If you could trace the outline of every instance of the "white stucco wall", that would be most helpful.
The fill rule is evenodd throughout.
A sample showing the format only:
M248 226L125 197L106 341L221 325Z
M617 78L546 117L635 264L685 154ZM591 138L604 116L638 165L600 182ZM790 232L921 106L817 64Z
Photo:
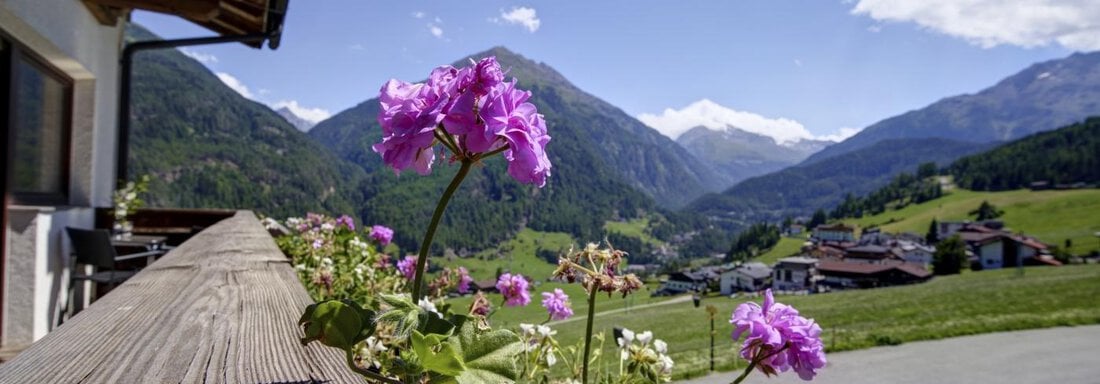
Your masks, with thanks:
M118 63L123 30L118 26L101 26L80 0L0 0L0 30L16 43L70 79L73 85L71 127L69 200L67 205L55 207L9 207L9 224L6 230L3 311L1 348L19 348L44 336L56 322L57 306L64 301L69 275L68 266L69 244L63 230L67 226L89 228L94 225L93 207L110 207L115 177L115 158L117 133Z
M994 242L988 244L982 245L980 249L980 258L983 269L996 269L1003 268L1004 259L1003 254L1003 244L1000 242Z

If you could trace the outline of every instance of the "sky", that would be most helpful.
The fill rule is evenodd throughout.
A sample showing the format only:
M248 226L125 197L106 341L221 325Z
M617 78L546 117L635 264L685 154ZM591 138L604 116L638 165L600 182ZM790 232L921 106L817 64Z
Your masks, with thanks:
M184 48L242 95L277 108L286 106L307 120L318 121L375 97L385 80L421 81L434 68L501 45L526 57L552 66L578 87L618 107L672 138L698 124L721 130L728 124L790 143L803 139L843 139L878 121L958 94L975 93L1034 63L1100 49L1100 2L1092 0L978 0L650 1L403 1L291 0L280 48L256 50L237 43ZM213 33L177 17L135 11L132 19L165 38L207 36Z

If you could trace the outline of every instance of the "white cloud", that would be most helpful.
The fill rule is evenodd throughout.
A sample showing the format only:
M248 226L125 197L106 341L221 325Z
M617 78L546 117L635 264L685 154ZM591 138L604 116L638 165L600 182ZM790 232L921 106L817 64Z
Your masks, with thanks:
M362 44L356 43L348 46L348 49L352 51L361 51L365 50L365 48Z
M502 22L509 24L516 24L522 26L532 33L536 32L539 28L541 24L541 20L537 17L537 13L534 8L522 7L516 7L507 12L501 10L500 18L490 18L490 21L497 22Z
M427 15L423 12L421 11L417 11L412 13L412 17L419 19L421 19L425 17Z
M841 127L838 131L832 134L815 137L820 140L825 140L837 142L840 142L862 131L862 128L846 127Z
M181 48L180 51L185 55L203 64L208 65L219 62L216 56L212 54L208 54L192 50L185 48Z
M216 76L224 83L242 96L249 99L254 99L254 96L247 86L242 83L236 78L229 74L224 72L217 72Z
M793 60L793 62L797 67L801 67L803 66L803 62L799 59L797 59L797 58Z
M332 116L329 111L322 108L310 108L301 106L296 100L283 100L271 104L272 109L277 109L285 107L299 117L314 124L315 124Z
M1100 50L1100 1L1092 0L860 0L850 12L857 15L865 15L878 21L891 22L912 22L926 29L967 40L971 43L986 48L1002 45L1014 45L1024 47L1033 47L1057 44L1070 49L1084 51Z
M431 34L437 38L443 39L443 32L442 28L436 25L432 24L428 24L428 27Z
M639 120L663 134L674 139L691 128L702 126L713 130L722 131L732 126L742 130L771 137L779 144L792 144L804 139L833 140L846 138L857 133L859 129L843 128L839 132L824 136L815 136L799 122L788 118L771 118L750 112L739 111L725 107L707 99L702 99L678 110L666 108L661 115L644 114L638 115Z

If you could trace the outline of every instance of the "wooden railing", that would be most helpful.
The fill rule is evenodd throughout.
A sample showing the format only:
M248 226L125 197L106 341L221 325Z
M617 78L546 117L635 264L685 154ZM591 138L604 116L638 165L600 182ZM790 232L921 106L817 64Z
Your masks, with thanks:
M304 347L298 341L301 333L296 324L302 310L311 300L284 256L251 212L241 211L201 232L99 300L11 360L0 365L0 382L25 383L329 383L362 382L346 367L343 353L314 343Z

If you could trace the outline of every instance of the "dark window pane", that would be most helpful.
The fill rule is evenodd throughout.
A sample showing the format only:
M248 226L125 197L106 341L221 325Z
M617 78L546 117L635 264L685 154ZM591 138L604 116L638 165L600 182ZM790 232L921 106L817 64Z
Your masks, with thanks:
M12 189L17 193L66 194L65 169L68 149L66 145L67 99L68 87L23 57L17 57L12 64L16 75L13 110L15 118L13 122L15 139Z

